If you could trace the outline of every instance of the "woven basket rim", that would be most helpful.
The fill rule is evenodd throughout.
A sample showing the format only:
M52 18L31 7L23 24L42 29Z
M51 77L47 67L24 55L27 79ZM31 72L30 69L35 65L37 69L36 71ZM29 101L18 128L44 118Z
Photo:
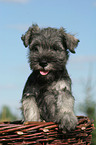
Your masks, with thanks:
M24 122L21 120L14 121L10 122L8 121L4 122L0 122L0 143L16 144L47 144L45 143L52 144L61 144L59 145L68 144L75 144L79 145L81 143L85 144L88 143L90 144L91 143L92 135L93 134L91 134L94 128L93 120L90 120L88 117L84 116L77 116L78 120L78 123L75 129L71 131L66 133L62 132L63 131L58 128L58 125L53 122Z

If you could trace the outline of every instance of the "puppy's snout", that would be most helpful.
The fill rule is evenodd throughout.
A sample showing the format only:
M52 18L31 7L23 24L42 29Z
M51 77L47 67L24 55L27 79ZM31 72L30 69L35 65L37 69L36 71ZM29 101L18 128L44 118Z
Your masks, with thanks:
M46 60L41 60L39 63L39 65L43 67L43 68L47 66L48 64Z

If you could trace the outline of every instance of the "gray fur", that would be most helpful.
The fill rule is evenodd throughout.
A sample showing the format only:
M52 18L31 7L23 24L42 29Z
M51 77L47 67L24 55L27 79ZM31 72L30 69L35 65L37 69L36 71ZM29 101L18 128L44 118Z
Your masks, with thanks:
M58 123L60 128L64 130L70 130L74 129L77 123L77 119L74 113L74 98L72 94L71 87L71 80L69 76L66 68L66 64L69 56L69 52L75 53L75 46L76 48L79 41L79 40L74 37L73 35L67 34L63 28L58 29L52 28L47 28L41 29L36 25L32 25L28 30L22 37L23 42L25 46L25 47L29 47L29 59L30 67L33 71L29 77L26 83L25 87L23 91L22 101L22 111L25 121L52 121Z

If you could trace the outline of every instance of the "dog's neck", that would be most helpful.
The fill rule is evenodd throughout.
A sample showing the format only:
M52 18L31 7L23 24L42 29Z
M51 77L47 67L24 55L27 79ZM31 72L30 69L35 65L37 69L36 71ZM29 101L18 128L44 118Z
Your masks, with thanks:
M67 70L64 68L63 70L53 71L49 73L49 74L45 76L41 76L39 72L40 71L33 71L34 79L41 87L43 86L44 88L44 84L46 86L51 84L53 81L57 81L62 79L66 79L64 80L69 79L69 76Z

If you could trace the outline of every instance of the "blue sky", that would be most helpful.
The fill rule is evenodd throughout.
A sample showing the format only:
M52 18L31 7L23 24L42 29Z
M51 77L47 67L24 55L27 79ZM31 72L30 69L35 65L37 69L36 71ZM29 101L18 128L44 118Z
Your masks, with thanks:
M41 27L48 27L48 26L57 28L64 27L66 31L76 35L76 36L80 41L79 45L76 50L76 54L70 54L70 58L67 67L71 78L73 83L73 95L75 96L76 104L84 101L83 86L82 81L86 81L89 73L91 74L93 79L96 81L96 0L0 0L0 67L0 111L3 105L7 105L18 114L21 114L19 109L20 105L20 101L22 94L23 88L27 78L31 71L30 70L27 58L27 54L28 50L24 48L23 44L21 40L21 35L25 33L25 32L32 23L37 23ZM93 100L96 100L96 94ZM96 91L96 86L95 89L94 91Z

